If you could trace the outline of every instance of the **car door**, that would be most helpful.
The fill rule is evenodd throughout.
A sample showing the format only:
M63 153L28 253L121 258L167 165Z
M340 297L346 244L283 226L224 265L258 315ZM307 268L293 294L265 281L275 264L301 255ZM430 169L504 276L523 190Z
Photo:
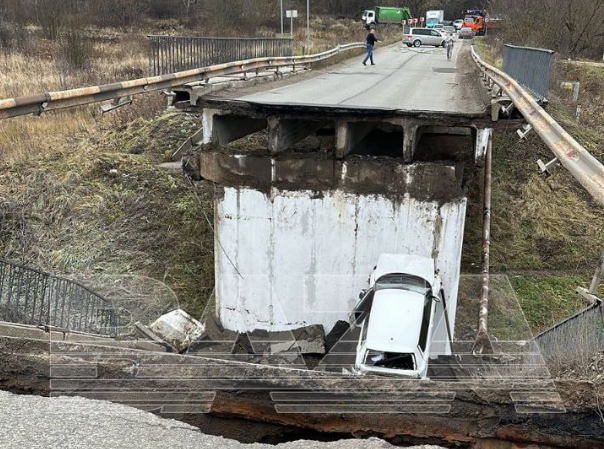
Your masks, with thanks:
M432 29L429 38L430 40L429 45L432 45L439 46L442 44L443 38L441 34L437 31Z

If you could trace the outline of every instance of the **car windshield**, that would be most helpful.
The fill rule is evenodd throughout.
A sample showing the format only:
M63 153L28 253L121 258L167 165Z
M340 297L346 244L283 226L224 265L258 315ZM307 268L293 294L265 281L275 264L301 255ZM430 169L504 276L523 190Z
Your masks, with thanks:
M390 289L396 289L409 291L425 295L430 286L427 281L419 277L406 274L388 274L381 277L376 281L375 288L376 291Z

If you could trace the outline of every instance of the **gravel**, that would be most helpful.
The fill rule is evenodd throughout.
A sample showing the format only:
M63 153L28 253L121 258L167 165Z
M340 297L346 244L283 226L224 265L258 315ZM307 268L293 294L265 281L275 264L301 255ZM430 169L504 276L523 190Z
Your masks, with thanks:
M178 421L160 418L155 415L122 405L108 402L78 398L50 398L35 396L16 395L0 391L0 448L23 449L60 449L118 449L125 448L166 449L170 448L189 449L217 448L226 449L259 449L263 448L304 449L322 448L327 449L382 449L395 447L379 439L359 440L345 440L327 443L301 440L276 446L261 444L245 445L235 441L203 434L196 428ZM441 449L436 446L417 446L417 449Z

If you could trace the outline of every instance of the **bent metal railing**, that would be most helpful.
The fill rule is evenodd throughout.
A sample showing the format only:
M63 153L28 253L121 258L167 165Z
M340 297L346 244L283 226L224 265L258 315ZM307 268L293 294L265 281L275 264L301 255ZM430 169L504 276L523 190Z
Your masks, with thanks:
M77 282L38 270L0 259L0 321L23 324L51 326L71 331L108 335L114 335L118 325L118 315L111 302Z
M560 162L583 187L598 201L604 205L604 166L557 123L519 83L508 75L483 61L472 46L472 56L485 75L501 88L532 127L539 135Z
M149 35L149 63L151 76L156 76L229 62L264 57L284 57L293 55L293 38L236 38L214 37L196 37Z
M92 87L87 87L64 91L50 92L31 96L0 100L0 119L8 118L30 114L41 114L46 112L112 100L116 101L135 95L156 91L168 90L175 87L216 77L282 67L296 66L319 62L328 59L348 50L362 48L366 45L362 43L353 43L339 46L333 49L314 55L282 57L270 57L231 62L222 64L179 72L172 74L138 79L124 82Z

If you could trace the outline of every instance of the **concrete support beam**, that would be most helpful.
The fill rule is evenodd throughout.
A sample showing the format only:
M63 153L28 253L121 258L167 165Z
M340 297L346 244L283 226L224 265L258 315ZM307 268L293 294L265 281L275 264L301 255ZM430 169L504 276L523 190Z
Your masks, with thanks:
M484 129L478 129L477 131L475 147L475 165L479 167L484 166L487 150L489 143L492 139L493 133L493 128L486 128Z
M357 146L376 126L376 124L371 122L338 122L336 126L336 159L342 159L354 150Z
M297 143L315 132L324 126L324 122L318 121L283 119L272 117L268 119L268 130L269 134L268 145L270 154L275 154L287 150Z
M203 110L202 117L202 132L203 136L202 143L204 144L208 144L212 142L213 130L214 126L214 117L217 115L223 114L223 110L219 110L207 108Z
M403 158L406 163L412 162L415 152L417 144L421 136L419 133L420 126L417 123L408 121L403 123L404 136L403 149Z
M231 114L227 111L210 109L204 109L202 121L203 127L203 143L217 143L221 145L225 145L246 136L265 129L267 125L267 120L244 116L239 116Z

